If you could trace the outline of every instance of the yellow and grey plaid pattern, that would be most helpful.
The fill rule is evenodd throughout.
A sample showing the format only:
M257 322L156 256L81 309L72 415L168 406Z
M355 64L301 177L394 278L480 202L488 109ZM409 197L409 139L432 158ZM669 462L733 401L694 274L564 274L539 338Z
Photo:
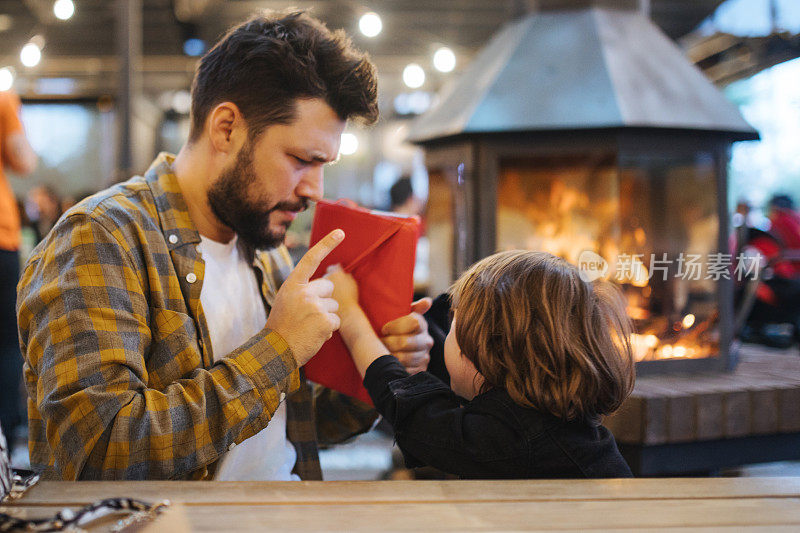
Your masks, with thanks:
M200 241L171 167L173 156L161 154L143 177L135 177L87 199L66 213L29 259L18 287L18 317L28 399L30 456L33 467L54 479L203 479L212 476L217 459L233 444L243 441L266 427L283 394L287 394L287 436L299 453L295 471L302 479L321 479L316 444L340 441L368 428L377 415L364 404L305 383L286 342L275 332L255 336L215 364L200 298L205 266L196 246ZM252 252L267 309L293 265L284 246L273 250Z

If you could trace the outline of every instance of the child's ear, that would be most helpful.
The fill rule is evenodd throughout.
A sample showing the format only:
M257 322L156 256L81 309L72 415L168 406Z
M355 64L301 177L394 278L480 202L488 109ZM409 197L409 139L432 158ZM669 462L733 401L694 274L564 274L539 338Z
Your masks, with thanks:
M478 394L482 387L485 382L485 377L477 368L471 359L467 358L461 351L460 354L466 364L474 371L474 375L472 380L475 393Z
M480 394L486 381L484 376L480 372L476 370L473 379L473 390L475 395Z

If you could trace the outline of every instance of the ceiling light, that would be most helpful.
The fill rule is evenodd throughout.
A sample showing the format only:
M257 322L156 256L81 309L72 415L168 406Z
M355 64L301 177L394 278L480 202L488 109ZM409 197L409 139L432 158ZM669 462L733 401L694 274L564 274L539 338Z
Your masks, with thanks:
M12 70L8 67L0 68L0 91L7 91L11 89L13 85L14 79L14 75Z
M456 58L454 53L449 47L441 47L434 52L433 61L434 66L438 71L446 73L454 70L456 63Z
M355 134L349 133L343 133L341 136L341 140L339 153L342 155L351 155L355 153L358 149L359 143L358 139Z
M415 63L411 63L404 68L403 75L403 80L406 85L411 88L419 88L425 83L425 73L421 66Z
M75 9L74 4L72 0L56 0L53 6L53 11L56 17L61 20L67 20L73 16Z
M28 42L22 49L20 53L20 60L25 67L34 67L39 64L41 57L41 49L34 42Z
M361 16L359 23L359 28L363 35L370 37L376 37L382 30L382 21L379 15L373 12L368 12Z

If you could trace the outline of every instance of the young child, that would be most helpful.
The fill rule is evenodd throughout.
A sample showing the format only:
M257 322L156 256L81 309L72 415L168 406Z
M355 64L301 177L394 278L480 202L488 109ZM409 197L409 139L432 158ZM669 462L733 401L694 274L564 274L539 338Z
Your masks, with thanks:
M393 427L408 467L428 465L463 478L524 478L631 477L631 471L618 450L613 436L600 422L600 416L616 410L634 387L634 364L629 338L631 328L622 298L614 286L600 282L583 282L576 268L560 258L542 252L514 251L495 254L473 265L451 288L453 321L444 344L445 363L451 379L451 388L426 371L410 376L376 336L358 303L358 288L353 278L336 268L327 275L335 284L333 297L338 301L342 335L378 411Z

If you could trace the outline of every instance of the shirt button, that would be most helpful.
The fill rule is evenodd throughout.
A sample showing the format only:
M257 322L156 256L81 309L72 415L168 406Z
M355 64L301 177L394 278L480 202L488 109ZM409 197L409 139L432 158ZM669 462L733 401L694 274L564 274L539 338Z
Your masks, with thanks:
M286 396L285 392L281 392L280 394L279 401L282 402L285 400Z
M230 451L234 449L236 445L235 443L231 443L228 447L228 451Z
M169 242L173 244L176 244L178 241L179 240L177 235L173 234L169 236Z
M197 277L194 273L190 273L186 276L186 280L190 283L193 283L197 281Z

